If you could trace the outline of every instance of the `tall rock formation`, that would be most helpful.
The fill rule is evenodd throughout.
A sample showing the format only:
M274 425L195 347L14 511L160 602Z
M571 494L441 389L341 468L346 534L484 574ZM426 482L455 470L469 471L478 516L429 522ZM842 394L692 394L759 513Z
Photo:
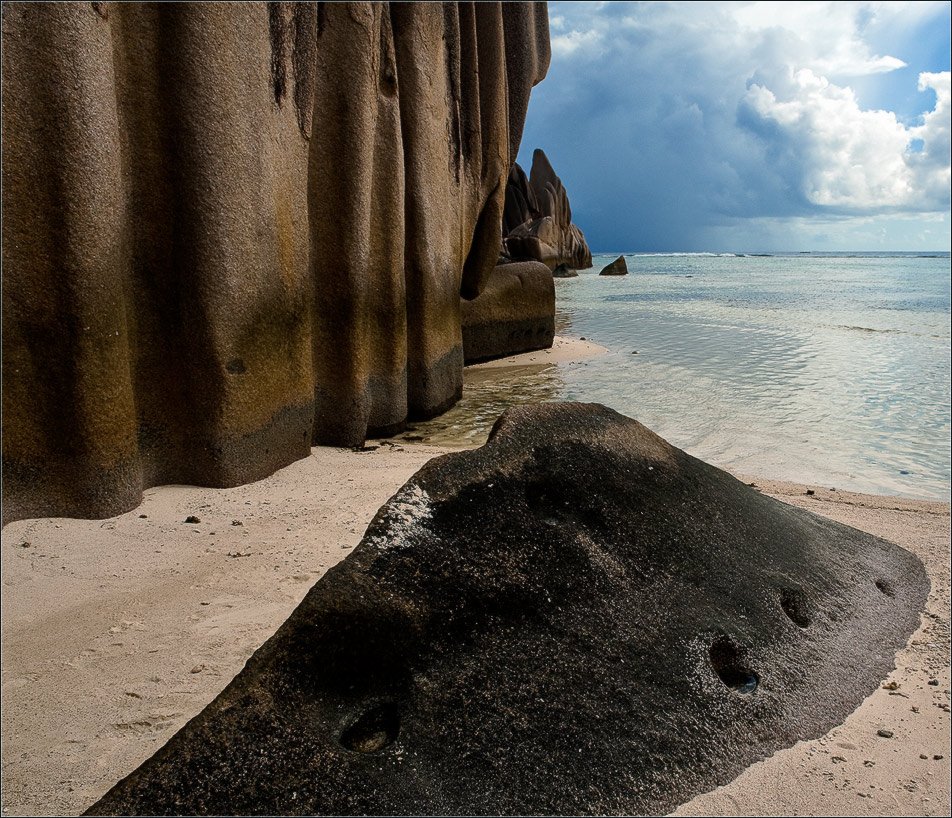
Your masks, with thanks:
M174 481L224 487L254 480L308 453L311 443L349 444L449 408L462 393L460 299L481 293L498 256L507 174L518 151L530 90L545 75L550 57L545 3L8 4L3 13L3 414L4 520L43 515L108 516L136 506L145 487Z
M551 270L562 263L572 269L584 269L592 266L591 254L581 230L572 221L572 214L566 190L543 151L535 149L529 178L518 164L514 164L508 178L504 212L503 231L506 252L514 260L530 259L544 262Z

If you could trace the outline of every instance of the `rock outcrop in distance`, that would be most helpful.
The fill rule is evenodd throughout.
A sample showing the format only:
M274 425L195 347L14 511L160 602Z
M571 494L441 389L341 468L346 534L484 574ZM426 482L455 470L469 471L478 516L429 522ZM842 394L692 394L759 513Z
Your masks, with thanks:
M930 586L920 561L896 545L766 497L725 473L671 446L640 424L596 404L540 404L509 409L498 421L486 446L428 462L377 514L357 550L317 582L296 610L219 697L144 764L93 805L90 814L657 814L731 779L753 762L802 739L821 736L853 710L893 667L894 655L917 625Z
M242 3L122 4L76 3L3 6L3 413L4 521L33 516L105 517L136 506L145 487L165 483L229 486L256 480L307 454L312 443L349 445L449 408L462 394L461 300L483 292L498 257L507 176L518 151L531 87L545 76L550 57L545 3Z
M507 183L503 227L505 254L513 260L531 259L544 262L551 270L564 263L570 269L587 269L592 265L591 254L581 230L573 222L568 196L564 186L541 149L535 149L529 178L517 163L513 164Z
M629 273L625 257L622 255L607 265L600 271L599 275L604 276L621 276Z

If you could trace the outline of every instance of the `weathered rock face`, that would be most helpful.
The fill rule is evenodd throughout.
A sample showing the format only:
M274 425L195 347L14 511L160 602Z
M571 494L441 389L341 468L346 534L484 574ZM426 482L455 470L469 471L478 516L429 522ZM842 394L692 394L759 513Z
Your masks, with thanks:
M497 266L491 275L485 289L476 300L462 302L462 333L465 362L470 363L552 346L554 335L555 292L552 272L543 264L536 262L522 262Z
M622 255L606 266L600 271L599 275L606 276L614 276L627 275L628 273L627 263L625 257Z
M669 445L639 424L597 405L541 404L508 410L483 448L442 457L427 464L379 511L358 549L314 586L297 610L219 697L152 758L95 804L90 813L656 814L728 780L758 758L831 728L856 706L891 668L895 651L915 628L929 587L922 564L897 546L773 500Z
M591 254L580 229L572 223L571 209L565 188L542 150L535 149L531 172L528 179L519 164L514 164L507 182L503 227L506 252L512 259L531 259L541 261L552 269L563 263L573 269L591 268Z
M3 17L3 414L4 520L37 515L105 516L134 507L146 486L171 481L223 486L254 480L307 453L312 442L346 444L448 408L462 392L461 296L476 297L498 259L506 177L518 149L531 86L543 78L550 58L545 3L145 4L68 3L5 5Z

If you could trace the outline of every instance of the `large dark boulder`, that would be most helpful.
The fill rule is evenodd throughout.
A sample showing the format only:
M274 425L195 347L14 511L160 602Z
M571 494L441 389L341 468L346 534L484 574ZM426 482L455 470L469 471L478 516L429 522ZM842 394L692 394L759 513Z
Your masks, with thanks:
M627 263L625 257L622 255L606 266L600 271L599 275L604 276L618 276L627 275L628 273Z
M546 404L513 408L501 417L485 447L434 459L418 472L378 513L357 550L315 585L295 612L212 704L91 809L91 813L657 814L731 779L751 763L795 742L823 734L855 708L893 667L894 653L917 626L929 586L921 562L893 544L765 497L727 474L672 447L638 423L598 405Z
M484 291L474 300L461 302L461 319L464 359L467 364L514 354L551 347L554 339L554 318L555 296L552 272L543 264L536 262L520 262L496 266Z

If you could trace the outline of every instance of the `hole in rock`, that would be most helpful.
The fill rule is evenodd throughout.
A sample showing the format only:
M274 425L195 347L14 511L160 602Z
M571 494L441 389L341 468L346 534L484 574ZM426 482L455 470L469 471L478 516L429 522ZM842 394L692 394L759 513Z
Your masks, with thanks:
M756 690L759 684L759 677L743 663L740 649L727 637L722 635L716 638L710 649L710 661L714 670L725 685L741 694L751 694Z
M393 743L399 734L399 713L395 703L389 702L376 706L365 712L343 731L339 741L346 749L361 753L374 753Z
M806 600L805 596L799 591L782 590L780 596L780 605L786 615L800 628L807 628L811 624L812 620Z
M885 595L889 597L895 597L895 590L891 583L883 579L877 579L875 582L876 587Z
M247 370L244 361L240 358L233 358L226 363L226 370L232 374L245 374Z
M543 483L528 483L525 490L526 500L529 507L538 517L541 521L551 526L558 526L568 514L564 508L560 508L558 499L549 495L547 486Z

